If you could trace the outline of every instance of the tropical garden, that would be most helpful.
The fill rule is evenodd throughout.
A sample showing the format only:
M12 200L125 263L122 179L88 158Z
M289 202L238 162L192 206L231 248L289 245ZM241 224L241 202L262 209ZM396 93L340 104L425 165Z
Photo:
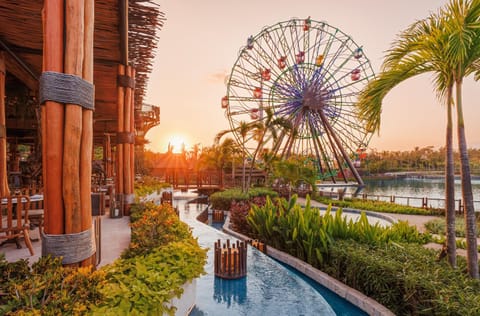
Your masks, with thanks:
M436 171L443 169L446 186L446 205L444 222L433 221L426 226L433 234L444 233L445 250L439 253L422 246L436 237L428 233L422 234L403 222L385 228L368 224L365 216L355 223L342 218L339 212L321 215L318 209L311 207L308 199L304 208L297 204L296 197L284 200L270 197L252 198L246 202L244 196L230 205L233 228L301 259L381 302L397 314L454 315L476 315L480 313L479 299L477 227L471 183L472 166L478 169L478 150L468 150L462 104L462 83L466 77L472 75L477 81L480 76L480 1L453 0L449 4L422 20L417 21L400 33L386 54L382 68L376 79L371 81L361 93L358 105L359 112L371 131L379 131L383 99L388 93L403 81L425 73L433 75L433 83L439 102L446 111L445 147L436 151L431 148L417 149L408 153L371 153L365 164L377 172L409 170ZM305 164L301 157L295 157L297 168L281 168L268 151L262 151L257 166L270 171L273 177L286 176L291 184L309 180L309 172L300 171ZM465 204L464 219L457 224L454 203L454 183L455 169L461 174L462 198ZM218 194L219 205L231 200L232 192ZM362 205L362 209L391 210L388 205ZM236 135L246 135L249 124L240 124ZM457 257L457 246L466 247L466 257ZM399 209L394 211L420 215L422 211ZM458 149L453 148L454 127L456 129ZM241 195L250 190L243 180ZM456 238L465 236L465 243L461 246ZM245 156L242 156L244 179L245 175ZM265 133L260 133L258 140L264 139ZM379 161L390 155L386 162ZM245 136L238 141L244 144ZM219 139L228 132L221 132ZM252 130L260 127L251 125Z
M201 148L197 145L189 152L184 150L180 155L197 171L201 169L214 170L222 188L226 183L225 175L230 174L235 185L235 173L240 170L241 182L237 188L213 194L210 198L213 209L230 210L232 227L239 232L299 258L380 302L399 315L480 315L480 292L477 237L478 231L471 186L471 173L480 171L480 151L467 148L462 102L463 80L469 76L480 79L480 0L452 0L449 4L422 20L417 21L400 33L387 52L380 73L361 93L358 105L360 115L371 131L379 131L383 99L398 85L413 77L427 73L432 75L435 92L446 113L445 147L435 150L431 147L417 148L408 152L370 152L361 164L365 175L408 170L441 171L445 174L446 192L445 220L428 223L426 234L401 221L389 227L369 224L364 213L357 222L347 220L340 210L335 212L330 205L325 213L312 206L309 196L301 206L293 190L304 183L311 186L313 198L323 203L374 211L387 211L421 215L426 210L408 209L390 204L370 203L359 205L357 201L329 201L315 196L316 170L306 157L292 155L286 159L281 159L263 145L278 139L278 127L296 133L290 122L279 119L267 110L262 124L241 122L236 129L237 140L226 136L233 130L219 131L212 146ZM62 266L60 260L47 257L29 267L28 261L8 262L0 256L0 313L9 315L74 314L114 315L139 314L174 314L174 307L168 303L182 292L182 285L203 273L206 251L200 248L185 224L180 221L171 206L139 203L131 211L132 243L116 262L96 271L89 268L74 269ZM462 184L462 196L465 206L464 218L460 224L455 215L453 182L456 170L460 172ZM424 248L425 244L436 239L435 235L444 233L446 261L440 252ZM140 170L146 173L155 166L156 153L146 152ZM148 182L137 188L136 195L141 196L161 187ZM264 172L266 188L257 186L252 179L256 169ZM245 150L248 134L253 134L256 145L250 157ZM281 193L271 189L279 181L290 190L286 198L280 198ZM457 256L457 247L466 247L466 258ZM454 127L458 138L458 150L453 149ZM457 237L465 237L465 245L458 244Z

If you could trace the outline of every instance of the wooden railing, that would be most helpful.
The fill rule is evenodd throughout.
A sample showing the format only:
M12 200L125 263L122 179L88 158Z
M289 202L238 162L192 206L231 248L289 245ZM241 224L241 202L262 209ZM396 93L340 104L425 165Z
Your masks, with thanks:
M427 209L438 209L445 210L445 198L416 197L412 196L383 195L369 194L364 193L355 195L355 193L343 192L340 190L336 192L320 191L321 195L336 199L349 198L355 198L360 199L387 202L416 207ZM464 210L464 205L462 199L455 199L455 211L460 214L463 214ZM476 212L480 212L480 200L474 200L474 207Z

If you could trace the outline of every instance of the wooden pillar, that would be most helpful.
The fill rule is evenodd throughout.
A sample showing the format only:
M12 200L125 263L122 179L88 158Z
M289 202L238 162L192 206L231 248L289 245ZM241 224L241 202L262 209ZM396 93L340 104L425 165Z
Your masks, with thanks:
M124 130L124 101L125 89L122 85L118 84L117 89L117 113L118 117L117 122L117 132L116 157L116 182L115 180L116 187L116 193L120 195L124 193L124 177L123 173L124 169L124 157L123 144L119 136ZM125 65L118 65L118 75L121 76L125 75ZM118 198L124 198L122 196Z
M42 109L42 138L45 211L45 233L51 235L58 235L83 233L87 234L92 228L91 201L91 182L93 139L93 110L88 107L93 104L63 104L58 101L47 101ZM72 75L67 78L79 78L88 84L93 82L93 23L94 19L93 0L45 0L43 13L44 29L44 57L43 70ZM85 266L93 263L92 258L83 258L81 264ZM45 242L46 252L53 250ZM74 264L79 263L72 259Z
M130 124L129 129L132 134L133 141L129 144L130 146L130 170L131 176L129 180L130 182L130 191L127 193L133 196L134 192L135 169L135 139L134 137L135 133L134 121L135 121L134 117L135 103L134 92L134 88L131 88L132 92L130 110ZM131 72L130 73L133 80L135 83L135 70L132 66L131 68Z
M63 198L61 193L63 168L63 139L64 117L64 108L63 104L48 100L42 108L42 148L43 170L44 194L44 228L46 233L51 234L65 234L64 223ZM45 0L43 14L44 41L43 54L43 70L63 73L64 51L64 0Z
M133 203L134 181L134 132L133 134L134 114L133 98L134 90L134 77L135 72L131 66L119 65L118 70L119 78L117 92L118 103L117 142L117 175L116 186L118 198L123 199L124 211L128 216L129 205Z
M104 140L103 157L104 157L105 173L107 178L112 178L113 174L112 163L112 151L110 134L107 133L103 136L105 136Z
M81 232L92 228L93 220L92 220L91 197L92 188L91 187L93 151L93 110L84 108L82 110L82 130L80 154L80 181L81 209ZM84 0L84 34L83 38L84 56L82 74L83 79L93 85L93 72L94 58L93 54L94 32L94 0ZM82 261L82 266L92 265L95 263L94 256L93 256Z
M6 74L5 59L4 52L0 52L0 196L9 196L10 192L8 184L7 167L7 143L6 126L5 87L5 78Z

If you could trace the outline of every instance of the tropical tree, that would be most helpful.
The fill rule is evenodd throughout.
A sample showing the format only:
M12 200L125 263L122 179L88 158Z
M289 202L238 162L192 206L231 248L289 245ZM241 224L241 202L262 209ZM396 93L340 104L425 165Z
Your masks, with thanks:
M456 86L457 125L459 132L459 149L466 151L461 160L462 166L462 194L464 198L467 236L473 236L467 238L469 275L478 279L477 246L476 237L476 226L471 224L474 218L470 176L464 131L463 115L461 111L461 84L463 77L474 70L474 65L478 60L478 52L479 44L478 32L479 0L468 1L460 0L452 0L446 8L430 15L427 19L416 22L406 29L393 44L387 55L382 67L382 71L378 79L370 82L361 94L358 105L360 114L368 123L368 127L372 130L378 130L380 125L381 104L386 94L397 85L407 79L428 72L433 72L435 77L434 83L437 96L443 101L447 108L446 149L446 167L445 171L446 193L447 251L449 263L454 267L456 266L456 250L454 228L455 224L454 199L453 125L452 121L453 87Z
M199 164L204 168L210 169L211 168L217 170L220 184L222 188L224 184L223 171L227 162L231 160L235 152L236 148L236 142L230 138L226 138L223 142L219 144L215 144L210 147L207 147L202 150L199 160Z
M373 131L379 131L380 124L381 105L386 94L399 84L409 78L429 72L433 72L435 76L434 83L437 95L447 107L446 146L446 168L445 172L446 192L447 250L449 263L454 267L456 266L456 245L454 228L455 224L454 178L453 161L452 110L451 112L452 100L453 77L449 68L446 53L446 49L448 38L442 31L441 19L438 14L432 14L429 18L417 21L400 34L385 57L381 72L377 79L371 81L361 93L358 103L360 115L366 120L368 128Z
M244 121L241 121L236 128L228 130L222 130L216 134L214 141L217 145L223 136L229 133L235 133L240 136L239 142L241 147L242 155L242 192L247 191L246 180L246 145L250 138L248 137L250 132L256 129L260 126L258 122L248 123Z
M480 59L480 0L464 1L466 0L452 0L442 12L445 16L446 24L446 31L449 35L449 44L447 54L452 70L455 83L456 94L457 122L457 134L460 157L461 173L462 196L464 205L464 209L466 228L466 233L468 268L470 276L475 278L479 278L476 219L473 201L473 196L468 151L465 133L465 124L463 115L462 94L463 79L475 71L478 75Z
M251 181L254 165L258 154L262 149L264 144L270 140L274 143L277 141L278 135L278 130L288 130L291 126L289 121L282 117L275 117L274 113L272 108L265 108L264 111L265 119L254 127L256 127L257 142L257 146L253 154L252 161L250 166L249 175L247 183L247 188L249 188Z

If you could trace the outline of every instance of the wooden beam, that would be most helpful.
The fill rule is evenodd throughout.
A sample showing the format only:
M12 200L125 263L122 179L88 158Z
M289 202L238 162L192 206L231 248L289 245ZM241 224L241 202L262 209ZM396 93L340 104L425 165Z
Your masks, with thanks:
M39 76L31 69L27 65L20 57L13 52L5 42L0 39L0 46L7 54L5 57L6 70L17 78L21 81L30 89L34 91L38 90L38 80Z

